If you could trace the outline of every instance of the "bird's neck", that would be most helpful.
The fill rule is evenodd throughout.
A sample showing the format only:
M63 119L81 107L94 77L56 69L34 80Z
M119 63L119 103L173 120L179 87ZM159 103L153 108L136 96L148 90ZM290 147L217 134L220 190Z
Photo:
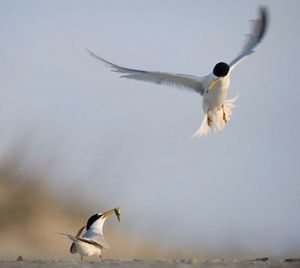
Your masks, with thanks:
M230 79L229 75L226 76L220 79L219 84L219 88L223 89L227 89L229 87Z
M103 235L103 228L104 222L105 222L107 218L101 218L99 219L95 222L94 223L91 227L90 230L91 230L96 233L98 233L102 235Z

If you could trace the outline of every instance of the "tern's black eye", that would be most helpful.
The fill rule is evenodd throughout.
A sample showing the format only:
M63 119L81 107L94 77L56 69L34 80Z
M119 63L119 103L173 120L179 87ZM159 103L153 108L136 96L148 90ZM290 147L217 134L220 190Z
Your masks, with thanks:
M227 75L230 69L229 65L223 62L219 62L221 63L216 64L213 70L213 74L218 77L223 77Z

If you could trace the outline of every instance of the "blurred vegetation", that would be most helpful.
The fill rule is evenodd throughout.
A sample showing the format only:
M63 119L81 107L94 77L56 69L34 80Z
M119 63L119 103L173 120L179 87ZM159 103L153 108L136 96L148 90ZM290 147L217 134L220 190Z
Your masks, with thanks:
M60 248L58 236L54 233L58 231L76 230L85 215L84 210L80 207L74 207L67 202L62 200L49 182L49 178L41 172L33 169L26 165L25 156L21 150L1 159L0 166L0 234L1 239L0 248L0 254L4 257L14 256L23 254L31 256L35 255L46 256L56 254Z

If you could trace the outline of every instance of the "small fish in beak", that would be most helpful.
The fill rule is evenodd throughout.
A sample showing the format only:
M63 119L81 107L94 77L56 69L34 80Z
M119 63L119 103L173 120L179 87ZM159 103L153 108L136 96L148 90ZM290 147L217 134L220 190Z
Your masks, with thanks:
M119 207L118 207L114 209L115 214L119 222L120 222L120 218L121 212Z

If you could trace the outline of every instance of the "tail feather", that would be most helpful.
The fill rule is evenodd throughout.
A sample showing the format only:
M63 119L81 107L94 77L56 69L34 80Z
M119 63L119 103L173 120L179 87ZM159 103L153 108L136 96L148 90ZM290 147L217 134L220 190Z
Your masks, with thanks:
M231 99L225 100L224 106L224 110L228 120L229 120L232 114L232 112L236 105L235 104L236 100L238 99L238 95L236 96L235 97Z
M211 128L208 124L208 117L207 113L203 115L205 116L204 117L200 126L196 132L192 135L192 138L199 138L203 136L206 136L211 132Z
M196 132L192 137L195 138L199 138L204 137L211 133L212 131L216 132L222 130L226 125L226 124L223 119L223 109L218 109L220 110L209 111L205 114L201 124L199 128ZM224 110L226 117L227 122L229 121L232 114L232 110L234 109L235 105L235 101L237 100L238 96L237 94L237 96L231 99L229 99L225 100L224 106ZM212 121L211 125L208 124L208 116Z

